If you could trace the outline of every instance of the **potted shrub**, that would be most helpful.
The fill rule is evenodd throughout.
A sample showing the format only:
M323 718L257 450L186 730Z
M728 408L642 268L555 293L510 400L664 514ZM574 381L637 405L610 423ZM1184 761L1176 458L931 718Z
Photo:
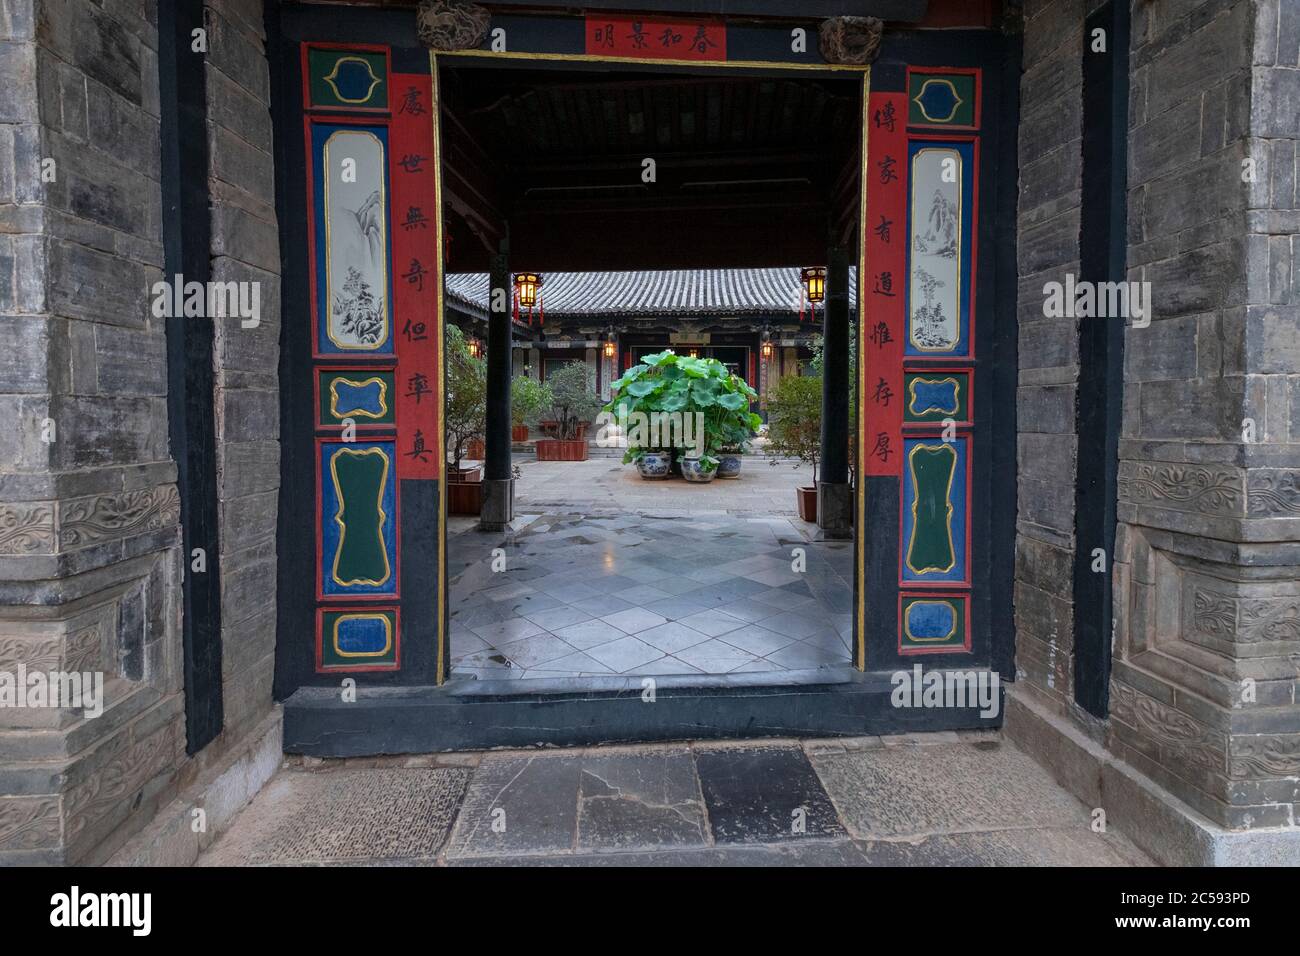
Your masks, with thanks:
M513 377L511 388L512 440L516 442L528 441L529 433L529 425L535 422L542 411L550 407L552 401L550 390L547 385L525 374Z
M447 481L448 487L448 512L454 514L480 514L482 505L481 469L463 467L461 462L469 456L470 445L476 440L481 443L485 425L486 391L486 363L470 353L461 330L453 325L447 325L445 331L447 383L444 422L448 445Z
M535 446L538 460L559 461L583 461L587 459L586 427L601 406L595 393L592 370L582 360L567 363L549 375L547 383L551 397L551 417L555 425L555 436L539 439Z
M822 379L818 376L789 376L780 380L774 395L769 401L769 450L772 454L795 458L812 466L812 485L797 488L798 512L804 521L815 522L817 514L817 470L820 452L822 399Z

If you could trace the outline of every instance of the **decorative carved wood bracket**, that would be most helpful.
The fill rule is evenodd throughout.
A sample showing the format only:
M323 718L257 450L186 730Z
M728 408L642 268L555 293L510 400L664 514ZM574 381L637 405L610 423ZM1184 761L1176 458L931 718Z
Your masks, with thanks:
M828 63L843 65L865 65L874 61L879 53L883 24L882 20L872 17L842 16L824 20L819 27L819 44L822 55Z
M421 0L417 12L417 29L420 42L431 49L443 52L475 48L481 44L488 31L491 15L487 9L467 0Z

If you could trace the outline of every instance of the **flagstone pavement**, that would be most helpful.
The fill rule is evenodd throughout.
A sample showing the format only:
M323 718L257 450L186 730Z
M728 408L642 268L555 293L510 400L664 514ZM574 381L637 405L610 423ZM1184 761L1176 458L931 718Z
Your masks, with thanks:
M1096 833L1090 810L1059 787L1039 765L994 731L837 739L690 743L336 760L290 759L198 861L205 866L284 865L491 866L897 866L1005 865L1134 866L1151 862L1115 828Z

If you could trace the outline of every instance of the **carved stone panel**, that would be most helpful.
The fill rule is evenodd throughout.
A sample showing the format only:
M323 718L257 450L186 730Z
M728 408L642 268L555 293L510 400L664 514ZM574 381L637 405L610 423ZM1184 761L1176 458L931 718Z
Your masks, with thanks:
M104 541L124 538L134 534L178 526L180 513L178 489L173 484L151 489L75 499L59 504L59 550L66 551L98 544Z
M1245 490L1241 473L1236 469L1199 465L1122 461L1119 466L1118 497L1123 502L1169 510L1215 516L1240 516L1245 514Z
M55 538L53 504L46 502L0 504L0 555L53 554Z

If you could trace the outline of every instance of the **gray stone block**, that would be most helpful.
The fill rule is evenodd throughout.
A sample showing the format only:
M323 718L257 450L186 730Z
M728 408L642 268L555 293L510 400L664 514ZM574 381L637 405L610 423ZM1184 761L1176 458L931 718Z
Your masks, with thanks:
M1294 138L1296 134L1295 117L1300 114L1300 71L1293 69L1259 69L1254 72L1253 95L1251 105L1251 130L1258 136L1273 138Z
M1072 386L1054 386L1050 387L1023 387L1017 390L1017 420L1019 429L1022 433L1031 432L1054 434L1073 434L1075 429L1076 407L1076 389Z

